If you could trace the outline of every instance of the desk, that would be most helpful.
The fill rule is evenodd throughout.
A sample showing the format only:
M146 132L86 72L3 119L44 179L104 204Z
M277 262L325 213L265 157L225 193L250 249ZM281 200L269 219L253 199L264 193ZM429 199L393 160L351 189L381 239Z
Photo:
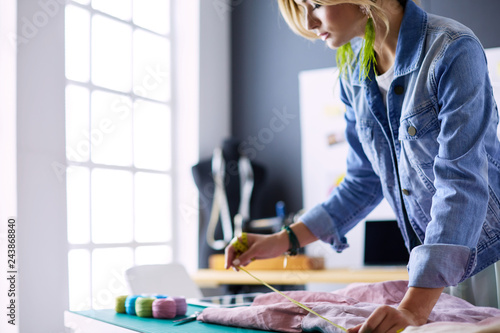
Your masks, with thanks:
M262 330L254 330L203 323L198 321L187 323L182 325L174 326L172 321L176 319L165 319L145 318L124 314L118 314L112 309L108 310L96 310L78 311L74 312L70 311L66 311L64 316L65 326L70 333L167 333L190 333L194 332L199 333L262 333ZM187 316L196 311L200 311L204 308L190 305L188 308ZM182 318L180 315L177 319Z
M366 267L358 269L336 269L314 270L254 270L250 272L257 277L270 284L289 285L301 285L311 283L320 283L347 284L357 282L371 283L388 281L393 280L408 280L408 274L405 267ZM231 270L200 269L192 275L193 280L201 287L206 288L212 288L221 285L235 284L240 285L255 285L260 283L242 271L238 272Z

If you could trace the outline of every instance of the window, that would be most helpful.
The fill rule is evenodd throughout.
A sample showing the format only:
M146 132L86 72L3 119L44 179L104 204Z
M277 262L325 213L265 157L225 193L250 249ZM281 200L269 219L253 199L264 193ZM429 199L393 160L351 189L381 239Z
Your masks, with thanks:
M66 110L66 126L68 253L70 310L113 308L115 296L128 293L122 276L125 269L136 264L157 264L171 262L174 255L172 216L172 160L171 67L170 0L72 0L65 6Z

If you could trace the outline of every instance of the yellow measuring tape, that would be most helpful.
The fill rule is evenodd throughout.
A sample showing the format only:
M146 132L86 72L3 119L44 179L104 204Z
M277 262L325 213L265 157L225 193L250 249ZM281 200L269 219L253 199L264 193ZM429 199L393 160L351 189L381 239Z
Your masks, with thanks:
M301 303L293 299L282 292L273 287L264 281L255 276L242 267L240 266L235 267L244 272L268 288L286 298L293 303L311 313L326 321L331 324L347 333L347 329L339 325L334 323L328 319ZM238 256L248 249L247 233L242 233L240 240L236 236L231 243L235 249Z

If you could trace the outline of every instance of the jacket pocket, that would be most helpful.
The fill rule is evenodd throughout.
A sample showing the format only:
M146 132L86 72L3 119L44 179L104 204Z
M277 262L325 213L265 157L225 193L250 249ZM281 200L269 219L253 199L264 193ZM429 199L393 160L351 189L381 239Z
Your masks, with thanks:
M398 137L401 143L402 147L405 151L410 163L414 166L419 165L425 166L426 169L433 165L435 156L438 154L439 146L437 139L439 132L439 122L433 107L429 104L426 108L422 109L410 116L401 119L399 128Z

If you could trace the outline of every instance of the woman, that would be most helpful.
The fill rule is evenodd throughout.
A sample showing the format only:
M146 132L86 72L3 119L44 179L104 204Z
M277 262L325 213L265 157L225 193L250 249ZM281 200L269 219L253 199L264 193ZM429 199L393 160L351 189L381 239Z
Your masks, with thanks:
M410 255L409 266L409 289L398 308L381 306L362 324L348 332L397 332L408 326L425 324L431 311L444 288L456 285L485 270L491 270L500 258L500 144L497 137L498 113L489 80L484 52L479 41L469 29L452 20L428 14L410 0L278 0L281 12L292 30L306 38L321 38L331 49L337 49L337 60L340 70L341 97L346 106L346 137L349 143L348 170L344 181L325 202L313 208L288 229L272 235L248 235L249 249L236 259L234 246L226 247L226 267L245 265L252 259L275 257L286 251L295 252L297 247L304 246L319 239L330 244L340 252L348 246L345 235L385 197L393 209Z

